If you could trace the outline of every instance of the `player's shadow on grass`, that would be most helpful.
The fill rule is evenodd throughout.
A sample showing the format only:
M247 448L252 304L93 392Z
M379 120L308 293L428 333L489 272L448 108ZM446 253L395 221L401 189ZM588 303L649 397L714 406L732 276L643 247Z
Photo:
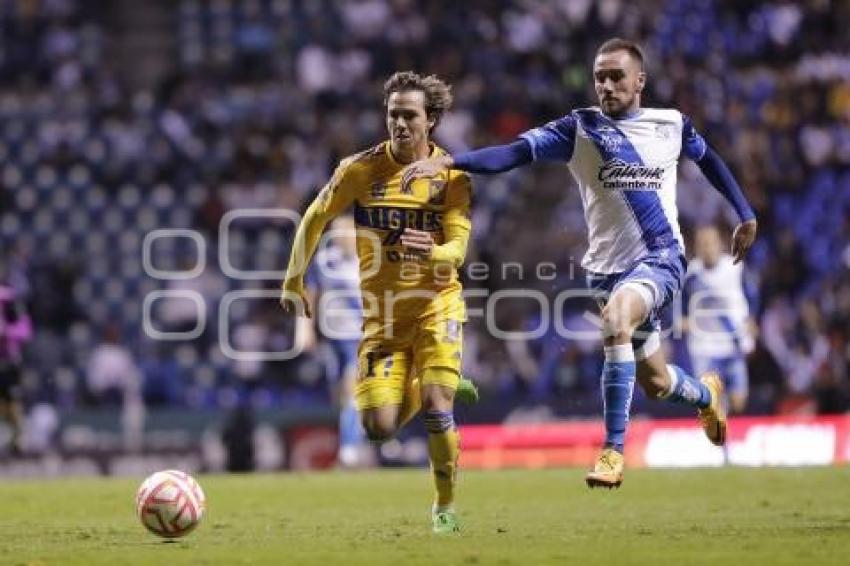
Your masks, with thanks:
M187 549L194 547L189 541L177 539L164 539L162 540L156 540L134 543L136 544L130 543L135 546L154 547L162 547L174 545L181 546Z

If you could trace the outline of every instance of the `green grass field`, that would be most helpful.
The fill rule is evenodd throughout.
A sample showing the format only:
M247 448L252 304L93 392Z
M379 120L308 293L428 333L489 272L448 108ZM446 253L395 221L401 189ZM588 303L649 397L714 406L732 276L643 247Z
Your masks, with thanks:
M133 515L133 499L138 482L134 479L99 479L3 482L0 486L0 564L342 564L349 566L364 564L724 564L850 564L850 469L729 469L690 471L629 471L622 489L589 491L584 485L582 470L481 472L463 474L459 504L465 530L457 536L434 537L428 521L429 479L424 470L298 475L200 476L210 506L203 524L185 540L164 543L146 531Z

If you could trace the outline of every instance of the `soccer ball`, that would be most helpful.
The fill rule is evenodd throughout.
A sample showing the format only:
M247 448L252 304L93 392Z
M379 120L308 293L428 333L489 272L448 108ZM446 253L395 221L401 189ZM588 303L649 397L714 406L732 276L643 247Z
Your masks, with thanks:
M153 533L166 538L175 538L184 536L193 530L203 517L206 505L204 493L196 480L190 475L180 471L168 470L154 473L145 480L138 489L136 500L136 513L143 525Z

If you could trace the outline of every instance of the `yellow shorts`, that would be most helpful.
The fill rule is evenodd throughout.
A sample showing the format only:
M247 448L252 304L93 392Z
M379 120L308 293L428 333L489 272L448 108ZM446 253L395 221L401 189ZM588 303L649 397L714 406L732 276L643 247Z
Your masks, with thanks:
M440 385L456 389L460 376L462 353L462 321L454 319L436 318L411 323L400 329L397 323L392 336L387 336L380 324L367 322L364 327L364 336L358 349L358 379L355 390L356 407L361 410L402 403L407 381L424 375L424 369L437 367L452 370L450 379L445 377L433 382L434 376L424 376L421 385Z

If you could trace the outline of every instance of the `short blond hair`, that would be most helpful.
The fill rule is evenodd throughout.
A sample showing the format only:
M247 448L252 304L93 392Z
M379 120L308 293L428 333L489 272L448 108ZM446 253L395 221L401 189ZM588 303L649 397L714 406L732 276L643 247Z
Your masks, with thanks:
M597 50L597 55L604 53L609 53L622 50L627 51L630 55L639 65L643 70L645 58L643 50L639 44L631 40L615 37L604 42Z

